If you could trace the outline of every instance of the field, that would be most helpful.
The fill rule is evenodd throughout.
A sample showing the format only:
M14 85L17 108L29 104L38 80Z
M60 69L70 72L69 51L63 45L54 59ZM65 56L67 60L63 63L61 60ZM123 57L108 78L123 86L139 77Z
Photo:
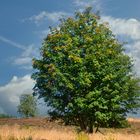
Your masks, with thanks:
M72 126L65 126L61 123L58 121L53 122L47 119L43 118L22 119L11 119L7 118L9 119L0 119L0 140L140 140L140 119L136 119L130 118L128 120L131 125L131 127L123 129L109 129L101 128L100 131L104 134L99 133L99 132L95 134L89 134L89 135L82 133L78 133L77 128L76 128Z

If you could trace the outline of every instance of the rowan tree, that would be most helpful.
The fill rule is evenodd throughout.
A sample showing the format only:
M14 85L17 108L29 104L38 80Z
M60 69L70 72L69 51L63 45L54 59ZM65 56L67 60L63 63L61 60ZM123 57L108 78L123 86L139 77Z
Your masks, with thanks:
M44 40L41 50L41 59L33 59L33 67L37 70L33 73L32 77L36 82L34 89L34 94L38 94L40 98L43 98L47 105L51 107L49 112L51 116L57 117L63 119L67 123L72 123L78 125L83 130L88 130L89 132L93 132L93 126L98 126L114 127L121 126L126 117L127 113L128 113L139 107L139 80L133 73L133 60L126 54L122 43L119 42L106 23L101 23L100 17L92 12L90 7L83 12L77 12L74 17L70 17L66 19L61 19L61 22L57 28L50 28L50 32Z

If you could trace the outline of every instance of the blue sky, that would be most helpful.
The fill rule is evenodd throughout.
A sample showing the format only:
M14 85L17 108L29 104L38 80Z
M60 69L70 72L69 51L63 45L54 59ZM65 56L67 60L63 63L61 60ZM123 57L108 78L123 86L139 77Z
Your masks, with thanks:
M127 54L134 58L135 65L134 70L139 77L140 75L140 14L139 16L140 11L139 7L140 3L140 0L77 0L38 0L10 0L0 0L0 66L1 64L0 73L0 113L16 114L16 107L19 103L19 95L26 93L31 93L34 82L30 77L30 76L33 71L31 64L32 57L39 57L39 49L41 46L42 41L49 31L48 28L50 26L57 26L59 18L64 17L72 16L75 11L84 9L87 6L93 6L95 10L100 10L101 16L103 21L108 21L112 30L121 41L126 41L129 43L125 46Z

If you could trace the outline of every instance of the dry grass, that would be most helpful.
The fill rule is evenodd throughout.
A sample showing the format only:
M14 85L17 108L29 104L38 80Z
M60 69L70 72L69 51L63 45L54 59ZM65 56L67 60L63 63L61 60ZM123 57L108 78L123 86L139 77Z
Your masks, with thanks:
M73 127L67 127L59 124L55 122L55 123L48 122L45 127L43 121L42 122L42 126L37 126L37 123L40 124L37 122L36 121L36 125L26 125L29 124L28 120L23 120L22 124L20 119L20 123L16 124L11 123L12 121L2 124L1 122L0 131L0 140L140 140L140 120L138 119L129 119L129 122L134 125L130 128L124 129L101 129L101 131L103 131L105 135L100 134L102 133L93 134L89 134L89 135L82 133L77 134L77 133ZM33 120L32 119L32 124L33 124Z
M100 134L98 134L94 135L94 134L89 136L89 140L140 140L140 135L128 134L129 135L117 133L113 134L114 133L108 133L108 134L104 136Z
M75 133L72 131L65 131L67 130L60 131L55 129L49 130L46 128L29 127L21 127L17 125L13 126L9 126L5 125L0 127L0 135L2 140L7 140L11 137L17 138L20 139L31 137L32 137L33 140L39 140L43 139L48 140L75 140Z

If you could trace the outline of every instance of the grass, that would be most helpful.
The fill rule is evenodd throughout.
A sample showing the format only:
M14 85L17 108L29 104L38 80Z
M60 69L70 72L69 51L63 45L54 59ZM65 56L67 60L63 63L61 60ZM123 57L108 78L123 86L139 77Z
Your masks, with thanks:
M99 134L101 133L93 134L89 134L81 133L77 134L76 132L72 130L70 131L66 130L60 131L56 129L52 129L50 130L46 128L31 127L27 128L21 128L20 126L16 125L12 126L4 125L5 126L0 126L0 140L136 140L140 139L140 134L123 134L119 132L113 133L108 133L105 135Z
M122 129L101 129L101 131L103 131L105 135L104 135L100 133L86 134L82 132L78 134L74 128L75 127L68 127L60 125L61 126L56 126L58 125L57 123L51 124L46 125L45 127L41 126L36 126L24 124L25 125L13 124L1 124L0 127L0 140L139 140L140 138L140 123L137 122L140 120L131 119L130 122L134 125L130 128ZM26 122L26 120L23 121Z
M74 140L75 138L75 133L71 131L69 132L65 131L67 130L61 131L60 131L56 129L48 130L50 129L44 128L33 127L25 128L21 127L17 125L13 126L12 126L5 125L0 127L0 135L2 140L29 140L29 138L30 136L30 139L37 140Z

